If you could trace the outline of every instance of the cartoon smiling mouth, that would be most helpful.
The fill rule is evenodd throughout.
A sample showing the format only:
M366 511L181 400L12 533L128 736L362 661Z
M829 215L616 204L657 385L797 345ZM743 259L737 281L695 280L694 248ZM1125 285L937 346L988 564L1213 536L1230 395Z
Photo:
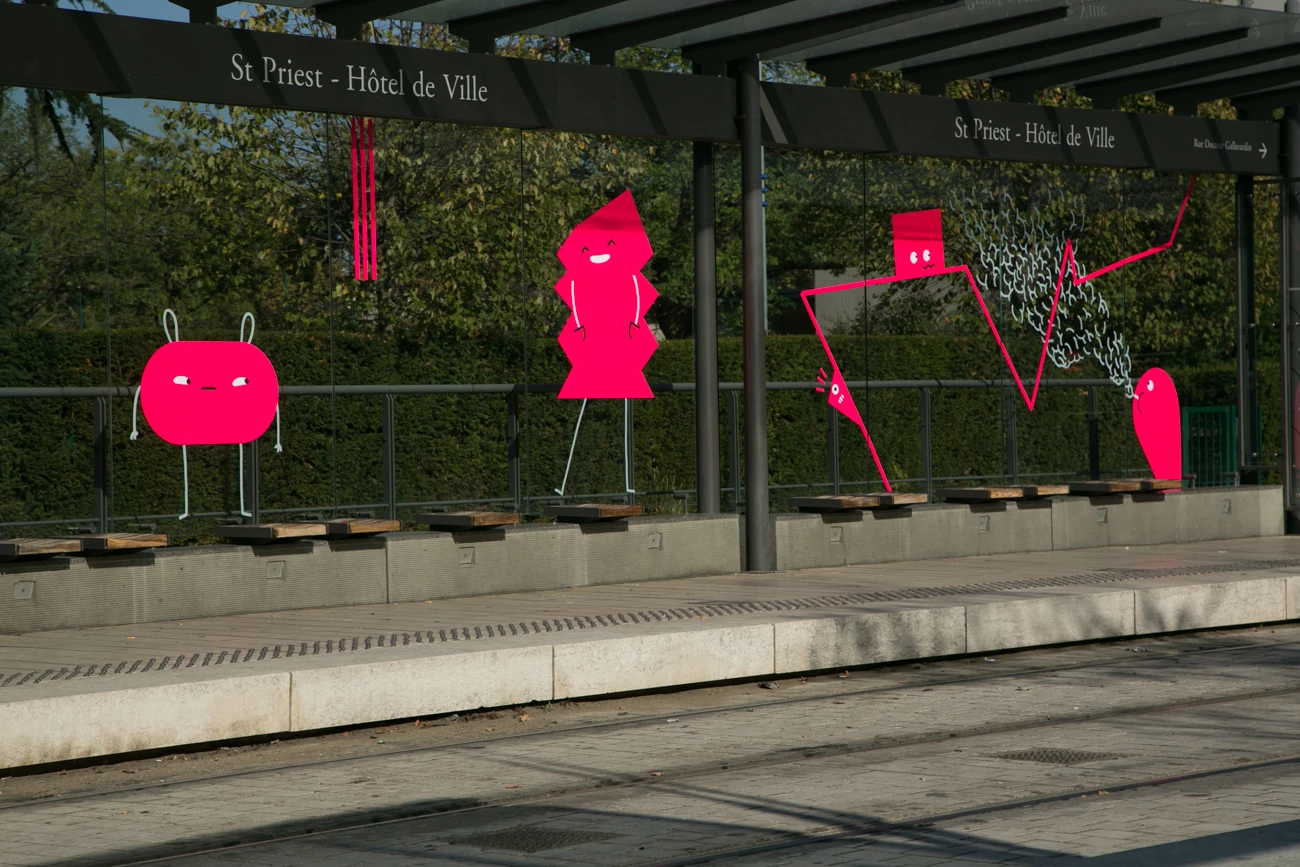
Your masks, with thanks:
M611 258L611 254L605 253L606 254L590 255L590 261L594 264L602 264L606 262Z

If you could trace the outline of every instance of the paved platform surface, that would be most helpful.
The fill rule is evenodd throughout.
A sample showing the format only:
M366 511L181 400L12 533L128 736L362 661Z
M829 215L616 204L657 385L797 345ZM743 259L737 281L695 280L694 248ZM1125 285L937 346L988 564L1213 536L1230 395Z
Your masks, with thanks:
M784 680L775 692L752 687L754 703L512 736L500 733L509 721L464 723L464 741L418 749L223 773L94 791L148 764L177 767L176 756L74 772L89 790L49 799L32 790L20 801L0 799L0 865L106 867L163 858L185 867L231 865L358 867L399 864L496 865L837 865L1046 864L1083 856L1104 867L1239 863L1292 866L1300 854L1299 625L1285 625L1223 635L1189 634L1151 641L1079 646L854 674L850 679Z
M698 578L414 603L302 611L0 636L0 728L14 734L0 744L0 767L289 731L298 731L546 700L1085 640L1285 620L1300 615L1300 538L1276 537L1191 544L1032 553Z

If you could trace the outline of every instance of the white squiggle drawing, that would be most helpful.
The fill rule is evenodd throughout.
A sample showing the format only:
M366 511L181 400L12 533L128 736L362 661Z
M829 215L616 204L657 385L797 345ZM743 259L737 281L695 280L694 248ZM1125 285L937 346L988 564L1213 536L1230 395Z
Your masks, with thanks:
M1080 197L1058 199L1065 208L1068 224L1064 231L1054 230L1038 209L1027 215L1019 210L1009 192L998 195L977 192L963 198L966 233L973 241L981 290L986 296L991 288L1007 303L1013 320L1045 336L1068 238L1082 232L1086 224ZM1111 325L1109 307L1095 282L1076 283L1072 274L1064 280L1047 356L1057 368L1069 368L1089 357L1098 363L1112 382L1124 388L1126 397L1133 398L1130 351L1123 335ZM1075 254L1078 273L1089 273Z

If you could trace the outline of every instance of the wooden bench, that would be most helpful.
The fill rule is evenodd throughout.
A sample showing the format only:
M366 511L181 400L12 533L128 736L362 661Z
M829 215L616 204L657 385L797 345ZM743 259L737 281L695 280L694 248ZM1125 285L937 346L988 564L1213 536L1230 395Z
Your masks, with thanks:
M76 536L72 537L0 539L0 557L27 557L48 556L60 554L81 553L83 537Z
M81 536L82 550L87 553L102 553L135 551L166 547L169 543L169 538L166 534L150 533L106 533Z
M384 519L360 518L342 518L323 521L310 521L218 526L213 528L214 535L235 541L256 543L327 537L332 538L342 538L371 535L400 530L400 521Z
M1069 485L1070 493L1078 495L1095 495L1125 493L1145 493L1169 490L1182 490L1182 480L1128 479L1112 480L1073 482Z
M1038 499L1049 496L1064 495L1070 493L1070 486L1066 484L1048 484L1046 485L1024 485L957 488L945 488L937 491L935 495L949 501L982 503L1016 499Z
M545 506L545 514L565 523L587 523L601 521L614 521L644 515L644 508L639 505L613 504L583 504L579 505Z
M359 518L340 518L330 520L325 522L329 536L333 538L375 535L373 534L401 531L401 521L394 519Z
M881 508L893 508L902 506L928 503L928 496L923 493L884 493L865 495L827 495L808 497L792 497L787 500L788 504L803 512L840 512Z
M451 531L458 531L480 529L490 529L520 523L520 514L513 512L481 511L458 511L460 512L428 513L416 515L415 523L428 525L432 530Z
M327 536L330 530L324 521L318 522L292 522L238 525L226 525L214 527L212 531L214 535L224 538L244 542L262 542L283 541Z

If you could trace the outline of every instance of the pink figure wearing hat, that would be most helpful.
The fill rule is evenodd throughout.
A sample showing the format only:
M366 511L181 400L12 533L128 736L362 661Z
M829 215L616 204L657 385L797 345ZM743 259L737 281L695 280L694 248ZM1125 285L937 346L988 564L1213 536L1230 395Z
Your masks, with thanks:
M625 191L574 228L556 253L567 270L554 289L571 312L557 340L573 366L558 396L563 399L614 398L649 398L653 396L642 370L659 345L644 316L659 294L640 271L654 254L630 192Z
M642 370L659 345L644 316L659 294L640 271L654 254L630 192L626 190L575 227L556 253L567 270L554 287L570 313L557 339L572 367L559 393L559 398L582 400L563 480L556 492L563 498L587 399L624 399L624 428L630 425L629 399L654 397ZM625 445L624 456L625 492L635 494L631 476L632 457Z

